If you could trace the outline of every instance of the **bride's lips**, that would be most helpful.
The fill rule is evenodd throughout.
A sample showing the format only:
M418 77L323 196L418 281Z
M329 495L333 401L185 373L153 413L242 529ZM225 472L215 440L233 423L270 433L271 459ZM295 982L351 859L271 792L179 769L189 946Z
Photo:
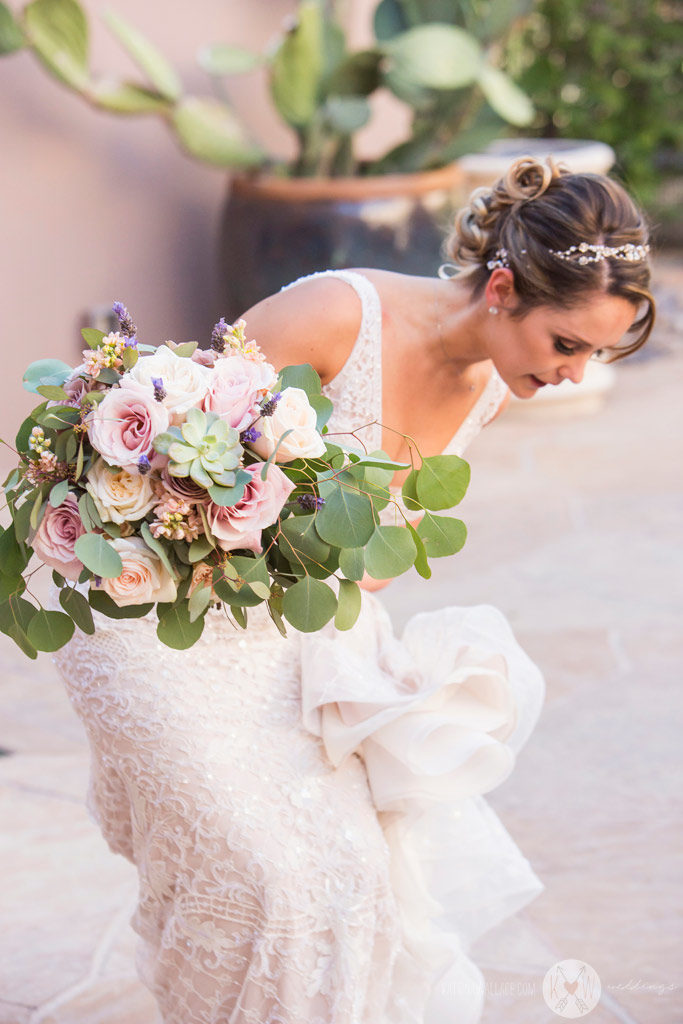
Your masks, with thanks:
M533 374L529 374L530 380L535 387L539 388L545 386L547 382L541 380Z

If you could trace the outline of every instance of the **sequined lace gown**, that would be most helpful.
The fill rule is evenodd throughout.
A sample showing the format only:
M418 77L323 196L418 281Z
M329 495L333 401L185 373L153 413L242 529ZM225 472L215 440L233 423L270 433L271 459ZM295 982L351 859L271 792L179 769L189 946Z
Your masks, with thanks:
M56 657L74 707L86 726L93 758L88 805L112 850L134 861L140 874L139 903L132 922L139 935L138 971L157 999L165 1024L468 1024L478 1020L483 996L481 974L465 953L470 940L533 897L541 884L481 795L504 778L538 715L543 695L543 680L515 644L504 618L492 608L456 609L414 617L399 642L377 597L364 593L361 617L351 632L279 636L263 608L250 609L248 631L235 628L221 611L209 611L201 641L188 651L171 651L156 639L154 619L112 621L98 615L95 636L78 633ZM343 431L381 418L381 311L376 290L362 274L335 272L361 299L364 316L350 360L326 390L336 404L331 429ZM496 373L447 450L461 451L499 406L505 389ZM379 448L378 427L366 427L363 440Z

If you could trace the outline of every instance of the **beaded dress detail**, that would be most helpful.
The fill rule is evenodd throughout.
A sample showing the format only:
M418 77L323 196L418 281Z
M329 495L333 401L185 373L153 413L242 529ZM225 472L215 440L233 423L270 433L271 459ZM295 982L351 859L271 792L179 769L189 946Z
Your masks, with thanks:
M85 724L91 748L90 810L112 850L130 859L139 869L139 900L132 923L139 936L138 970L155 997L166 1024L477 1024L483 1001L483 976L466 954L470 941L537 895L541 884L481 795L505 778L538 717L543 697L543 679L516 644L502 615L492 608L450 609L413 617L399 641L378 598L364 592L361 614L353 631L303 635L289 627L286 640L275 630L263 605L249 610L249 628L241 630L219 609L209 610L201 640L187 651L173 651L157 640L155 618L112 620L95 613L96 634L77 633L55 657L75 709ZM375 290L345 272L344 278L362 293L363 326L344 375L326 389L336 403L334 430L350 429L377 419L377 377L382 368L377 333L381 312Z

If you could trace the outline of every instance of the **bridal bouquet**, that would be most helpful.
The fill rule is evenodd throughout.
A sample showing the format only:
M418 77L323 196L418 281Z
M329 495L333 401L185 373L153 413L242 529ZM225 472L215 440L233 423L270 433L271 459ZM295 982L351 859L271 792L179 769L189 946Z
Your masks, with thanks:
M77 628L94 633L93 609L113 618L141 617L156 608L159 640L176 649L189 648L201 635L208 607L220 605L244 628L249 608L265 602L276 627L285 635L285 621L303 632L319 631L333 616L337 629L350 629L360 612L362 575L386 580L415 567L424 578L432 575L427 558L452 554L463 545L466 533L461 521L433 514L459 503L469 482L469 466L455 455L420 459L411 443L411 463L394 462L382 451L368 452L336 444L325 426L333 409L313 368L306 364L275 371L254 341L247 341L244 322L215 324L209 349L169 341L156 348L137 342L137 329L124 305L113 305L120 329L107 333L85 328L83 362L75 368L55 359L32 362L23 378L24 387L45 399L21 425L15 441L19 463L3 484L11 521L0 537L0 627L29 657L64 646ZM389 486L395 470L411 469L401 491L407 508L424 514L419 525L381 525L378 512L395 500ZM43 607L30 590L31 578L44 564L52 568L62 611ZM336 577L334 588L324 581Z

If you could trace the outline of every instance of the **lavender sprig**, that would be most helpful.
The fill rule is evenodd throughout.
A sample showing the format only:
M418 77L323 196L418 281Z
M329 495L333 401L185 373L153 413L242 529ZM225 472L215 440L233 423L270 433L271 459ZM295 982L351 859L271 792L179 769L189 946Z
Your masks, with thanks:
M322 508L325 503L325 499L312 494L302 494L297 497L297 502L302 509L306 511L316 511Z
M112 308L119 321L121 334L128 338L134 338L137 332L137 328L130 315L126 307L121 302L115 301Z
M154 390L154 397L157 402L162 402L165 398L167 394L166 390L163 385L163 378L159 377L152 377L151 380Z
M275 392L269 400L262 403L260 407L261 416L267 417L272 416L281 397L282 392Z
M224 352L226 345L225 335L229 330L229 325L227 325L223 317L214 325L212 332L210 345L213 350L220 354Z

